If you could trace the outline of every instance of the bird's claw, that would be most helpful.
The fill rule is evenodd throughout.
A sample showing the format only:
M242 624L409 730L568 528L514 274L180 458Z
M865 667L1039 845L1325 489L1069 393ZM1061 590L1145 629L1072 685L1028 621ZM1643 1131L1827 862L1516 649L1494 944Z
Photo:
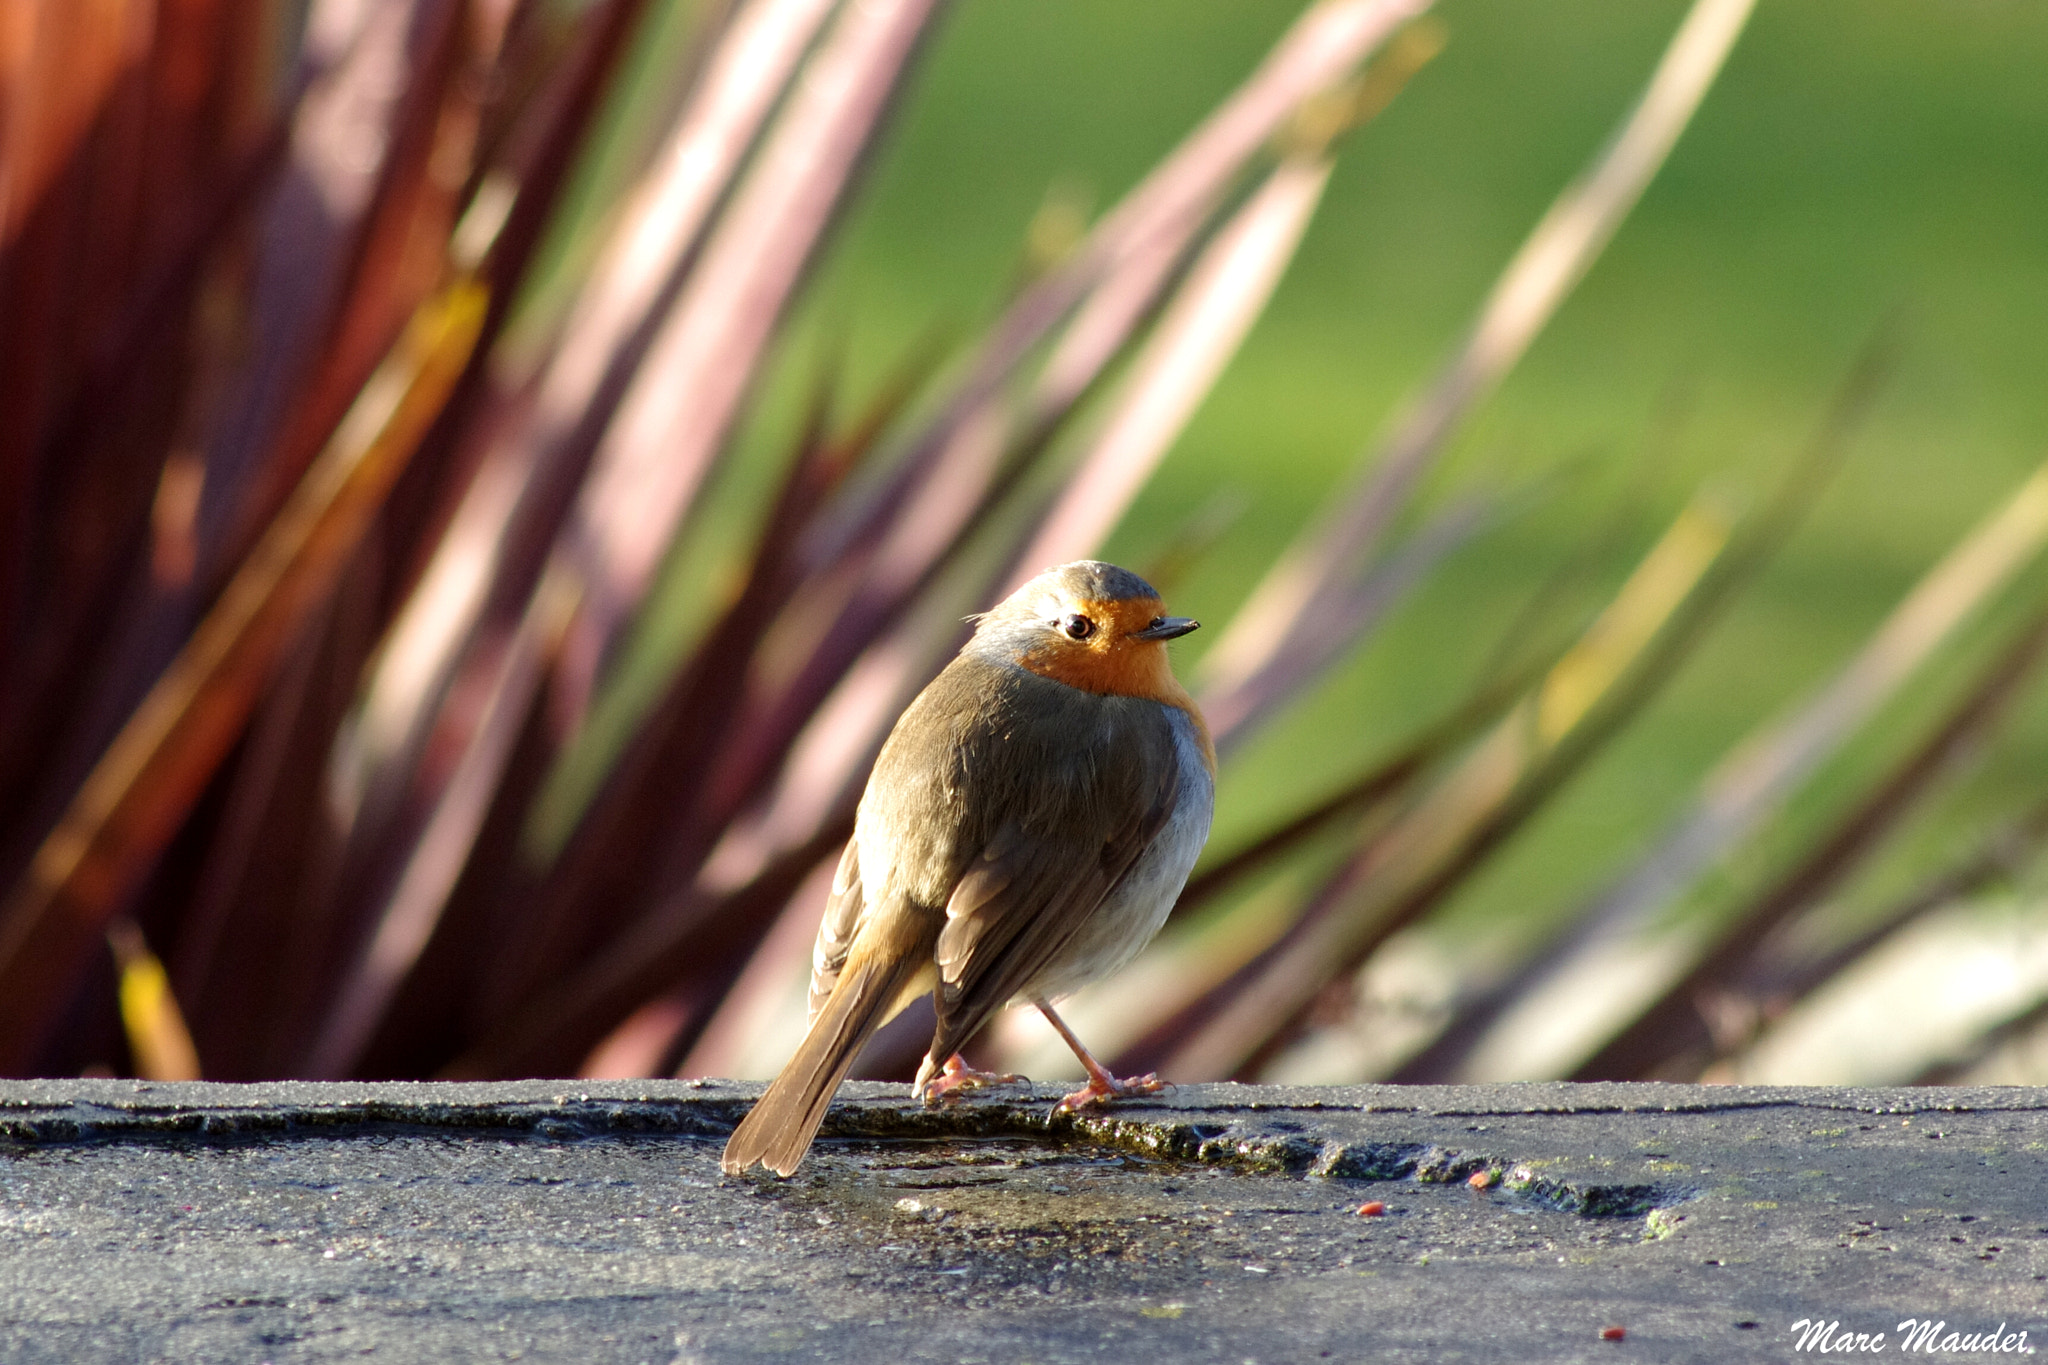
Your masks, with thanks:
M1021 1082L1027 1078L1017 1074L986 1072L972 1068L956 1053L944 1066L940 1072L924 1083L920 1097L926 1107L952 1102L965 1092L998 1085Z
M1113 1100L1155 1094L1170 1088L1170 1083L1160 1081L1154 1073L1126 1079L1119 1079L1105 1074L1091 1078L1087 1086L1064 1097L1052 1110L1054 1117L1093 1105L1103 1105Z

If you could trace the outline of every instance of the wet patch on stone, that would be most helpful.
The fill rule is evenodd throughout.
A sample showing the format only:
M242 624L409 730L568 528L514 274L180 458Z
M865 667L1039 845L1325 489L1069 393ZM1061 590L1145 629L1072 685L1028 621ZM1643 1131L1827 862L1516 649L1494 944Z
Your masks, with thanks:
M1273 1276L1364 1275L1420 1264L1454 1246L1461 1257L1501 1257L1504 1262L1582 1258L1639 1244L1651 1235L1642 1220L1586 1213L1567 1199L1537 1197L1505 1185L1486 1190L1415 1178L1415 1161L1406 1174L1367 1182L1293 1172L1290 1177L1235 1161L1205 1163L1005 1139L908 1141L834 1138L820 1142L805 1167L788 1183L749 1176L751 1189L796 1231L830 1237L877 1287L912 1285L979 1307L1010 1298L1169 1296L1179 1288ZM1361 1219L1356 1211L1367 1193L1387 1206L1379 1218Z

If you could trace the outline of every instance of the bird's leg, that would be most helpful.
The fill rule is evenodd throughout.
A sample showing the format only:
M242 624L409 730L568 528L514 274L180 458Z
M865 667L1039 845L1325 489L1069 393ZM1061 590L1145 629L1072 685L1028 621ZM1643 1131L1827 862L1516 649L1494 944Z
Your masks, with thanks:
M1153 1074L1121 1080L1115 1077L1098 1062L1047 1002L1041 1000L1032 1002L1060 1035L1084 1066L1089 1078L1088 1086L1063 1098L1053 1111L1055 1115L1075 1110L1088 1105L1105 1103L1112 1099L1133 1097L1156 1093L1168 1087Z
M982 1087L1019 1082L1026 1078L1016 1074L986 1072L972 1068L957 1051L946 1062L938 1075L925 1082L921 1094L924 1103L929 1105L950 1099L961 1092Z

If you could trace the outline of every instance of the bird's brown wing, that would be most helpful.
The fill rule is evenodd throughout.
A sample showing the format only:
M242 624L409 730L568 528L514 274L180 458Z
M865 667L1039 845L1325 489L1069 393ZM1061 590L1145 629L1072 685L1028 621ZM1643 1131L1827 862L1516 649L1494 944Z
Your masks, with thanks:
M1170 817L1178 792L1178 763L1167 734L1163 751L1154 754L1149 744L1129 762L1104 766L1106 792L1080 793L1068 818L1037 822L1035 828L1018 819L1001 824L953 889L936 950L941 979L934 1001L939 1021L930 1056L940 1061L950 1056L1046 966L1131 869Z
M815 1021L841 975L852 944L864 920L866 907L860 870L857 839L849 839L835 874L827 907L814 944L813 967L808 999L808 1019Z

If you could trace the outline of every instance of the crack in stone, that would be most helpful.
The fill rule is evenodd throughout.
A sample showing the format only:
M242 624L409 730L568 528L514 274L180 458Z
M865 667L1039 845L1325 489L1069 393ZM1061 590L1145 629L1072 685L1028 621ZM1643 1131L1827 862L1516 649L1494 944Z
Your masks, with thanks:
M1591 1218L1640 1217L1696 1197L1693 1187L1653 1183L1595 1183L1552 1179L1510 1158L1419 1143L1340 1142L1317 1135L1283 1116L1291 1112L1360 1113L1335 1106L1205 1105L1202 1120L1160 1119L1109 1112L1052 1115L1048 1107L997 1102L929 1108L869 1100L835 1105L820 1133L825 1138L881 1141L1016 1140L1085 1147L1263 1176L1369 1182L1457 1183L1485 1170L1499 1179L1503 1191L1556 1210ZM454 1132L538 1137L563 1143L610 1136L674 1136L713 1139L725 1136L751 1102L751 1097L690 1097L657 1100L575 1099L471 1105L371 1100L349 1104L211 1108L90 1103L0 1114L0 1142L29 1146ZM1233 1115L1257 1116L1255 1129L1231 1120Z

